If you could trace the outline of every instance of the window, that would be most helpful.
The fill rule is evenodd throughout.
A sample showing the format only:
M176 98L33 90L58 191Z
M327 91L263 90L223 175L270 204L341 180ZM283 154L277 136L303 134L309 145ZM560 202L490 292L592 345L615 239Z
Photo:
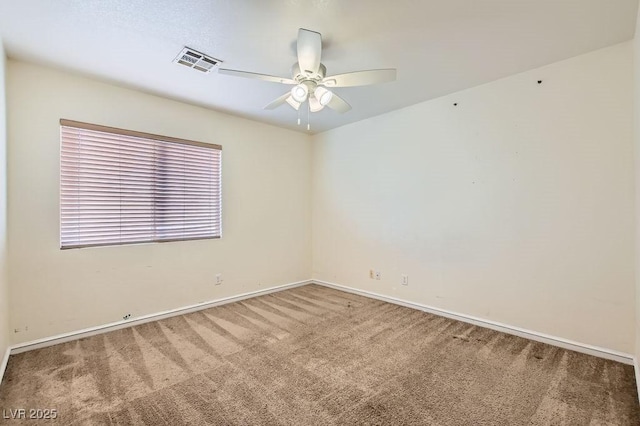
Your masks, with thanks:
M148 242L162 242L221 237L221 146L142 133L65 120L61 120L60 243L62 249Z

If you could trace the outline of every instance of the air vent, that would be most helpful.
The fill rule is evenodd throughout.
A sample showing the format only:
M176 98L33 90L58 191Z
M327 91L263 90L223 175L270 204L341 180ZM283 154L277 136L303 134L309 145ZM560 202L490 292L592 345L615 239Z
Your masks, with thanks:
M173 62L192 68L201 72L208 73L217 65L223 61L211 57L187 47L185 47L176 57Z

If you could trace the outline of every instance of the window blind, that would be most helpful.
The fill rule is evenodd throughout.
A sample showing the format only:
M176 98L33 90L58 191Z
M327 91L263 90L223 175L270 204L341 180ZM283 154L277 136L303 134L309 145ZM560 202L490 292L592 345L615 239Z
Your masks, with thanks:
M147 242L160 242L221 237L221 146L166 137L65 120L61 120L60 243L62 249Z

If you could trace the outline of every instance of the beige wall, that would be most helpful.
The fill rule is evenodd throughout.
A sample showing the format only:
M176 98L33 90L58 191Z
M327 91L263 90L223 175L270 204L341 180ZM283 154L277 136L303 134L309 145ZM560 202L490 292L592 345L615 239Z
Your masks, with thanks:
M30 64L9 60L8 64L9 222L11 301L11 326L22 330L13 336L13 342L17 343L120 320L129 312L133 317L307 279L310 275L310 139L306 135L254 122ZM59 251L59 118L75 120L219 144L223 146L223 239L68 250ZM224 282L219 286L214 285L215 273L222 273Z
M7 144L5 94L5 55L1 38L0 41L0 363L10 343L9 290L7 275L7 195L6 148Z
M634 352L634 175L632 129L632 43L628 42L346 126L313 137L313 278L319 279L627 353ZM369 278L369 269L378 269L382 275L380 282ZM400 274L409 274L409 286L400 286Z
M333 130L312 137L14 60L8 62L9 187L11 327L22 330L12 336L13 344L120 320L128 312L133 317L313 277L627 353L634 351L634 183L632 131L632 43L626 43ZM223 144L224 239L59 251L58 246L58 198L59 148L58 119L63 118ZM369 269L381 270L381 281L369 280ZM400 286L400 274L409 274L409 287ZM0 232L2 228L2 176L0 172ZM216 272L224 275L222 286L213 285ZM0 266L5 247L0 234Z
M635 328L635 351L636 367L640 357L640 10L639 8L636 23L636 31L633 43L634 71L633 79L634 87L634 104L633 111L634 133L635 163L635 190L636 212L636 221L635 236L636 249L635 253L636 259L636 287L635 295L636 305ZM636 371L636 378L638 389L639 398L640 396L640 371Z

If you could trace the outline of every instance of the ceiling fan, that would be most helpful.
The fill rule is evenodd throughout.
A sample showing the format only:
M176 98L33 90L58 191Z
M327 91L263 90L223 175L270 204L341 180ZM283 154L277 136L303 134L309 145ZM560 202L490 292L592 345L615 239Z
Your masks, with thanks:
M326 67L321 63L322 39L320 33L300 28L298 33L297 46L297 56L298 62L292 66L292 78L286 78L237 70L225 69L219 69L218 73L279 83L293 86L291 90L276 99L263 108L268 109L274 109L285 103L298 110L303 103L308 102L308 111L315 112L322 110L326 106L341 113L348 112L352 108L347 102L333 92L330 88L361 86L388 82L396 80L396 69L382 69L359 71L330 76L326 76Z

